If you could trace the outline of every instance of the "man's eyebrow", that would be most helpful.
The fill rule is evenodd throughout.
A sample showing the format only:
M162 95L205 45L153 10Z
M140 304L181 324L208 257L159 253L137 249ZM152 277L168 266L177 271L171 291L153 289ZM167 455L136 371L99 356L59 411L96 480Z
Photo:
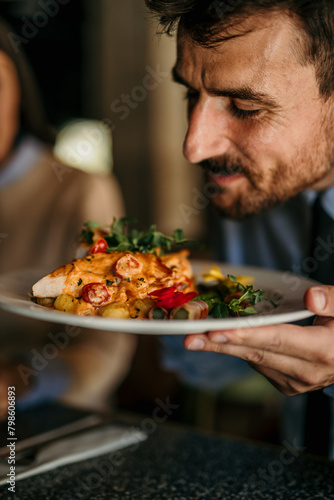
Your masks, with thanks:
M226 89L208 88L206 89L209 94L214 95L220 97L228 97L236 99L251 101L259 104L266 105L272 107L279 107L279 104L275 100L275 99L268 95L255 90L247 86L233 89ZM193 88L177 71L175 66L172 71L172 77L175 82L183 85L188 88Z
M260 104L266 105L272 107L279 107L278 103L272 97L268 95L255 90L249 87L242 87L234 89L222 89L208 88L207 91L209 94L222 97L228 97L236 99L251 101Z

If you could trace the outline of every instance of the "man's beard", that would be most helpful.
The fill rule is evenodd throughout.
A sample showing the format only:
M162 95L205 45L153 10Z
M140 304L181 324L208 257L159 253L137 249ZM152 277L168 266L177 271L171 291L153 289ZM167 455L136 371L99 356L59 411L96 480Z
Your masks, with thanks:
M217 208L221 215L233 219L242 219L248 216L254 215L271 208L280 202L274 196L268 197L267 193L263 192L259 186L261 186L263 179L262 173L257 171L244 161L226 156L225 157L215 158L206 160L200 163L205 173L206 180L211 184L212 183L211 176L217 175L226 176L226 177L241 174L248 180L250 186L246 197L239 196L232 205L228 207L223 206L220 202L220 197L224 197L224 193L230 188L216 184L212 201L213 205Z
M327 126L323 122L323 126L317 137L313 138L312 145L308 144L307 150L300 151L289 164L283 162L275 164L275 170L263 172L259 169L247 159L233 158L226 155L224 157L208 159L200 163L206 174L208 182L212 183L212 176L217 175L227 176L241 173L249 184L247 188L236 196L233 203L228 206L224 206L224 196L229 191L229 186L224 186L215 185L215 191L212 202L222 216L237 220L256 215L285 203L302 191L311 187L316 182L322 179L334 165L334 147L330 139L332 132L328 121Z

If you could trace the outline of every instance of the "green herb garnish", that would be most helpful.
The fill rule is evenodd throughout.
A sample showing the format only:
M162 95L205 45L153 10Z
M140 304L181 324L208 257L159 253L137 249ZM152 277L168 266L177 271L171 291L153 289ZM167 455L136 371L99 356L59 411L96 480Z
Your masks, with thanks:
M92 244L93 242L93 238L94 234L93 230L99 227L100 226L98 222L93 221L89 221L84 224L84 228L81 233L80 238L80 242L84 241L88 243L88 244Z
M260 289L255 290L253 285L244 285L239 282L236 277L232 275L227 275L231 283L231 286L221 286L220 284L211 286L202 285L202 291L200 286L200 293L192 300L203 300L209 305L209 314L215 318L225 318L231 316L241 316L258 314L258 312L254 306L263 300L269 300L274 307L276 307L275 303L264 296L264 291ZM236 298L232 298L229 302L225 302L227 296L236 292L240 292L240 297Z
M229 317L229 310L228 305L224 302L218 302L220 303L216 303L213 309L213 311L212 313L214 318L224 318Z
M192 300L202 300L208 304L209 308L209 314L212 314L214 309L216 305L222 302L222 297L220 293L216 291L209 291L211 290L202 293L200 293Z
M145 253L154 253L159 255L172 250L172 245L182 245L188 242L184 237L183 229L176 229L171 236L166 236L157 230L155 225L151 225L147 231L140 231L136 229L129 229L130 225L136 222L136 219L124 217L119 219L114 218L110 232L104 238L108 243L107 252L122 251L127 251ZM93 243L93 230L100 226L95 222L87 222L81 236L81 239L91 244Z
M244 314L257 314L256 310L253 306L257 304L264 299L264 291L260 289L254 290L253 285L248 285L244 286L232 275L228 275L228 278L233 282L237 283L237 290L243 294L237 299L235 298L228 303L228 307L231 312L235 315ZM250 306L243 307L242 302L245 301L249 302Z

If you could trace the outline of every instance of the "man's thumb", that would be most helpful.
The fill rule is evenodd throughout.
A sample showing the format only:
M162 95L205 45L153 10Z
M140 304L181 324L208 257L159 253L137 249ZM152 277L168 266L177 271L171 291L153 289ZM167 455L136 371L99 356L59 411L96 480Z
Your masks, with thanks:
M304 298L305 307L309 310L313 312L318 315L325 316L334 316L334 286L322 285L324 286L317 286L309 288L306 292Z

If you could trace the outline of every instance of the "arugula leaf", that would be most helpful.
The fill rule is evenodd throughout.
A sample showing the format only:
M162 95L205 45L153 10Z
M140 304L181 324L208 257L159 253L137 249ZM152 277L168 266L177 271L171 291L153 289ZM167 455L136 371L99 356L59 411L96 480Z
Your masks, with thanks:
M243 309L243 313L247 315L258 314L258 313L255 308L254 308L250 306L247 307Z
M93 230L101 226L100 225L99 223L94 221L89 221L85 223L84 224L84 228L81 233L79 241L80 239L81 243L83 241L87 242L89 244L93 244L93 238L94 234Z
M104 237L108 245L107 252L120 251L128 250L133 252L152 253L159 255L172 250L173 245L179 245L187 243L182 229L176 229L172 236L167 236L157 230L156 225L152 225L145 231L140 231L137 229L129 229L130 225L136 222L135 218L124 217L119 219L114 218L110 228L110 232ZM85 224L85 229L82 234L82 238L89 243L93 243L93 230L100 225L94 222L89 222Z
M227 304L223 302L220 302L216 304L213 309L213 317L216 318L224 318L229 317L229 309Z
M237 290L243 293L238 299L232 299L228 305L228 306L232 313L237 314L241 313L254 314L258 314L255 308L250 306L253 306L257 304L264 299L264 291L260 289L254 290L253 285L249 285L245 286L240 283L236 279L233 275L228 275L229 279L233 281L237 282ZM242 301L246 301L251 305L246 307L246 308L242 306Z
M228 274L227 277L233 282L239 283L236 277L233 275Z
M181 229L175 229L173 233L173 237L176 243L181 243L187 240L184 239L184 231Z
M193 300L202 300L208 304L209 310L209 314L212 314L214 309L216 305L222 302L222 300L221 296L218 292L212 291L208 291L203 293L199 293Z
M220 285L210 286L204 285L200 286L200 292L194 300L203 300L209 305L209 314L212 314L214 318L219 318L231 316L241 316L258 314L258 311L253 307L263 300L269 300L274 307L276 307L274 302L264 296L264 291L260 289L254 290L253 285L244 285L238 281L236 277L232 275L228 275L228 279L235 284L231 287L221 287ZM225 303L226 296L236 291L241 292L240 298L232 298L229 303ZM245 305L244 301L245 301L249 304Z
M84 226L88 229L92 230L97 228L101 226L100 225L98 222L94 221L89 221L85 223Z
M111 226L111 233L113 233L116 235L124 235L128 226L133 223L137 220L133 218L124 217L119 219L114 218L112 223Z
M81 233L80 240L80 241L84 241L88 243L89 244L93 244L93 238L94 234L93 231L90 231L83 229Z

